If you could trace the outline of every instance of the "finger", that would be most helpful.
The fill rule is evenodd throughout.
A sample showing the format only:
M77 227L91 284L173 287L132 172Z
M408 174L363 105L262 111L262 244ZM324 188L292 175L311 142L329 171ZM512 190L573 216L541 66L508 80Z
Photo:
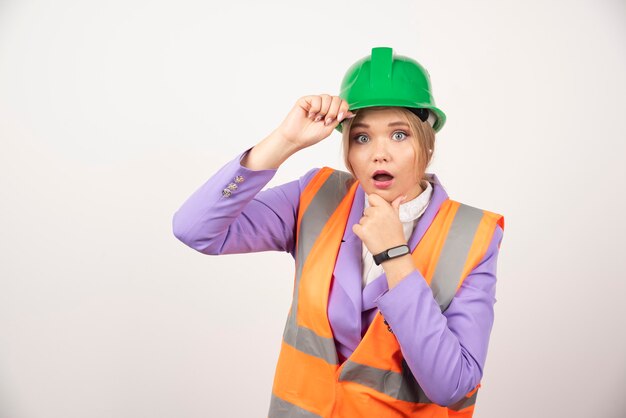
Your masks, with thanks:
M402 195L394 199L394 200L391 205L398 213L400 204L406 200L406 195Z
M342 101L340 97L336 96L332 96L332 98L330 106L327 114L326 115L325 121L325 125L328 125L335 120L339 111L340 106Z
M299 105L307 114L311 108L313 95L306 95L308 96L303 96L298 99L297 103L298 107Z
M348 119L353 117L357 115L349 111L349 107L348 102L342 99L339 110L338 117L337 115L337 120L340 122L345 119Z
M321 94L323 95L320 95L321 102L321 106L319 111L315 119L316 122L321 120L325 117L328 112L330 105L332 101L332 97L330 95L326 94Z
M371 206L375 207L378 206L383 206L386 202L386 200L380 196L375 193L371 193L368 197L368 200Z
M317 95L312 95L314 96L309 96L310 98L310 106L309 111L307 117L312 119L316 117L314 116L320 111L322 103L321 97Z

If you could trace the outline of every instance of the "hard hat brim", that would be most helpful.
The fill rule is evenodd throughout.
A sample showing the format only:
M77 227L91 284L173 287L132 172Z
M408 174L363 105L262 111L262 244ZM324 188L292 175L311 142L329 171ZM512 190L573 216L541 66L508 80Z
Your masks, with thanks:
M384 107L393 107L416 108L426 108L433 112L436 116L436 120L433 126L433 130L437 132L444 126L446 119L446 115L439 109L428 104L424 104L422 105L411 102L395 99L388 99L384 100L378 99L371 99L367 100L363 100L354 103L350 106L349 111L379 106ZM343 121L334 128L341 133L342 129Z

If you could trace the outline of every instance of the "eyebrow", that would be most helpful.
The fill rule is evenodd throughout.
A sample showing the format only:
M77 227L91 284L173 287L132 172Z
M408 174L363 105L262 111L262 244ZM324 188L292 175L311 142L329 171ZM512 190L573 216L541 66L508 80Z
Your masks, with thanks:
M409 125L406 123L401 121L397 121L388 124L388 127L395 126L404 126L408 127ZM369 128L370 126L362 122L358 122L351 125L351 128L358 127L360 127Z

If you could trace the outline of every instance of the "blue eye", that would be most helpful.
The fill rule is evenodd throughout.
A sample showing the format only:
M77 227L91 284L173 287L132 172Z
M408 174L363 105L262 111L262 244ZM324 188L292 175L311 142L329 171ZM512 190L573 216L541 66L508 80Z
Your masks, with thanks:
M404 139L408 136L405 132L401 131L397 131L393 133L394 138L396 134L400 134L404 135L404 137L399 139L399 140L403 140Z
M397 131L392 134L392 138L398 142L403 141L408 135L406 132L402 131ZM363 144L369 142L369 138L364 134L357 134L352 137L353 140L358 143ZM397 133L398 134L404 135L401 137L396 137ZM360 140L361 137L363 137L367 140Z

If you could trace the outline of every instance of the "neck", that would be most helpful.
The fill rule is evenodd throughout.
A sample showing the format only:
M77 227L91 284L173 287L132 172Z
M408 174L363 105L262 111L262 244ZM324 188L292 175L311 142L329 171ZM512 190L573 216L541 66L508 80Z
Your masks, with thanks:
M407 197L404 202L408 202L414 199L418 196L425 190L425 186L422 185L422 181L419 182L416 187L412 192L407 194Z

